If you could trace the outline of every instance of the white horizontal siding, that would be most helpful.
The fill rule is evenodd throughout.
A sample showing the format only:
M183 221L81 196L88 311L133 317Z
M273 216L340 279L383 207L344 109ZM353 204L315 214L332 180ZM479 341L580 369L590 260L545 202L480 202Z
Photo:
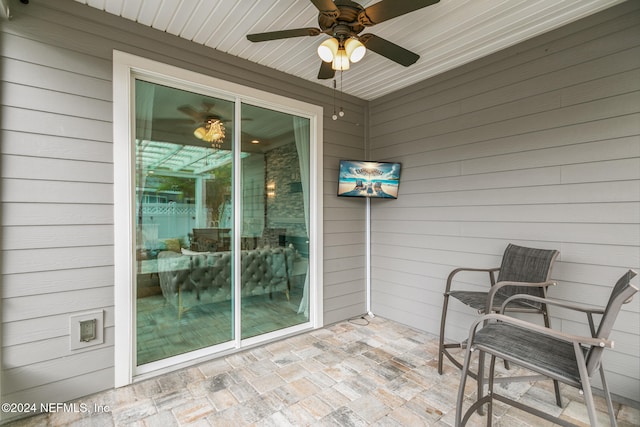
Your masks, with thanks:
M451 270L458 267L498 267L504 247L509 243L555 249L561 252L551 277L559 283L549 291L551 296L586 304L603 305L613 284L628 268L640 269L640 5L629 2L370 103L372 159L403 162L399 200L372 206L372 301L374 313L438 334L445 281ZM615 326L616 348L607 355L606 365L614 394L637 401L640 382L640 296L633 301L625 306ZM475 314L458 303L451 303L447 338L463 339ZM586 318L573 313L552 309L553 325L569 332L587 333ZM468 273L459 278L457 285L477 289L486 288L486 275Z
M14 369L42 362L40 354L47 353L49 360L56 360L68 356L69 339L68 336L61 336L39 341L31 342L24 344L19 344L12 346L12 351L5 356L3 362L6 369ZM113 345L115 329L112 325L108 325L105 330L105 334L104 338L107 345ZM85 348L77 351L78 354L85 352L90 353L97 349L97 348Z
M53 113L12 107L4 107L2 113L3 127L7 130L30 133L35 137L42 135L58 136L79 139L92 140L106 142L111 141L112 135L111 123L110 122L88 118L63 115L56 112Z
M78 203L113 204L113 186L110 184L94 183L89 176L86 182L52 181L47 180L17 179L7 178L3 180L2 193L2 202L8 202L31 203Z
M9 275L5 275L3 282L3 297L10 298L32 295L50 294L60 292L62 293L73 290L106 287L113 284L114 277L113 268L110 264L106 266L98 267L93 266L89 267L39 272L32 272Z
M76 204L54 203L47 203L46 210L37 202L21 202L13 203L4 201L3 206L3 222L5 226L57 225L100 224L113 224L113 206L109 204Z
M53 159L47 158L10 155L4 155L2 158L2 174L3 178L25 179L59 181L75 181L86 182L88 181L102 183L113 183L113 166L111 163L97 162L92 162L84 160Z
M68 344L69 336L69 313L61 314L4 323L3 342L6 349L2 356L11 360L14 346L27 345L45 345L51 339L64 338ZM113 328L114 322L113 307L104 306L105 324L105 328ZM38 354L38 360L43 361L48 360L49 353ZM105 345L113 346L113 339L111 342L105 341ZM87 311L84 307L80 312ZM19 346L14 348L19 350ZM67 346L67 356L69 351Z
M113 230L111 226L107 225L70 225L68 226L40 226L18 227L9 227L5 228L2 238L2 247L6 250L12 250L42 248L77 247L82 246L113 245Z
M51 43L46 34L24 37L24 29L31 27L27 18L16 26L4 22L0 51L2 58L2 216L2 320L3 324L2 345L2 400L9 402L29 402L64 401L107 388L113 384L113 355L114 335L113 312L113 188L110 60L66 49ZM105 339L103 344L74 352L69 351L69 315L91 309L105 310Z
M10 395L21 390L30 389L45 384L58 382L67 379L67 372L74 371L79 376L94 372L96 366L101 366L113 364L112 348L104 348L88 352L82 352L66 357L33 364L27 366L4 370L3 387L3 391Z
M95 393L95 390L104 390L113 386L114 370L112 366L104 369L89 371L83 369L86 373L75 376L68 376L64 379L48 383L44 383L38 386L22 390L4 397L4 402L35 402L39 407L39 403L62 402L67 402L75 399L79 396L88 396ZM66 366L73 370L77 369L75 365ZM82 360L91 362L91 358L85 358Z
M67 160L82 160L98 162L102 162L106 159L112 160L112 146L110 142L106 142L83 140L47 135L39 135L36 137L29 133L3 130L1 134L3 145L3 153L9 155L16 155L33 156L36 152L40 157L51 158L59 158Z

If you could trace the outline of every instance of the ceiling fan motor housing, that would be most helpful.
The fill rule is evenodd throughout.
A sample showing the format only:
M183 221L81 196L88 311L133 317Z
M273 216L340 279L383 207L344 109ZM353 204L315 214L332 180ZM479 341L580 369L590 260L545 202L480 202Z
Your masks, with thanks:
M363 7L357 3L347 0L336 0L335 4L339 11L338 17L334 18L321 12L318 17L318 22L319 26L323 32L333 37L339 38L346 38L355 36L359 33L364 30L365 26L359 22L359 17L364 11Z

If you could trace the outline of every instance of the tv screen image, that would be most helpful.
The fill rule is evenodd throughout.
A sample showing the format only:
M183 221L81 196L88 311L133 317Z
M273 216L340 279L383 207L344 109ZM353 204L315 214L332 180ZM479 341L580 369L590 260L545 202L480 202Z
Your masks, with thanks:
M339 166L338 196L351 197L386 198L396 199L398 196L398 192L401 164L396 162L358 161L354 160L341 160Z

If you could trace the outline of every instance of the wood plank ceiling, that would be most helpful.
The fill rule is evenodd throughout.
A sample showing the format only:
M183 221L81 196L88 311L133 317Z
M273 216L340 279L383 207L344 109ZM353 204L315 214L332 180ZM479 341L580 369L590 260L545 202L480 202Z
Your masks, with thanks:
M367 52L363 60L342 73L342 85L344 92L366 100L372 100L438 74L625 1L623 0L442 0L436 4L365 29L361 34L372 33L395 43L420 55L420 60L406 68L373 52ZM251 43L246 38L247 34L296 28L317 27L318 10L306 0L76 0L81 3L136 22L304 79L331 87L334 81L317 79L320 60L316 53L317 46L329 36L324 34L314 37L301 37L284 40ZM359 0L361 6L366 7L378 2L378 0Z

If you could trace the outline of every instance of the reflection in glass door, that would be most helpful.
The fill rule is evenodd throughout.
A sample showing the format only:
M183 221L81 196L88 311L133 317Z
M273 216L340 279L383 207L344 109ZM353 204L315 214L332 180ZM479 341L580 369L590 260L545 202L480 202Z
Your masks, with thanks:
M260 129L260 134L242 134L242 169L241 284L241 334L243 339L308 322L308 291L309 239L308 235L309 153L309 120L284 113L242 103L242 122L258 121L267 125Z
M234 339L233 295L232 206L233 102L137 80L136 85L136 133L135 137L136 191L136 354L137 366L229 341ZM214 135L211 128L219 125Z
M136 117L135 130L135 273L136 365L140 366L226 343L227 349L245 339L303 324L309 321L309 173L310 119L247 104L241 104L240 134L235 136L234 114L239 100L204 95L136 79L135 92Z

